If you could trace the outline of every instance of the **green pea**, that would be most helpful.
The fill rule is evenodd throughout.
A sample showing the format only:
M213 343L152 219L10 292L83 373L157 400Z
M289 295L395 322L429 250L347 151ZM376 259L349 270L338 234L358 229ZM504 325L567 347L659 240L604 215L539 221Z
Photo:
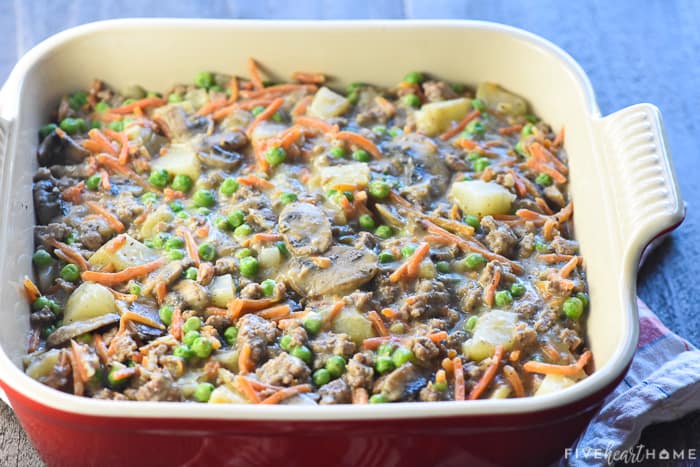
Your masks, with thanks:
M357 104L359 100L359 95L358 91L354 90L354 91L348 93L347 96L348 101L353 105Z
M416 249L416 245L407 244L409 245L404 245L401 250L402 255L405 259L406 258L410 257L414 253Z
M438 272L443 273L449 273L451 270L451 266L449 262L447 261L439 261L436 265Z
M323 368L316 370L313 374L313 381L316 386L322 386L326 384L331 380L331 376L328 370Z
M383 136L387 134L387 130L386 126L382 125L377 125L372 128L372 130L373 132L378 135Z
M164 305L160 307L159 312L159 316L162 322L166 325L170 325L172 321L172 315L174 311L174 310L173 306L169 305Z
M481 154L481 153L474 151L468 153L467 158L468 160L473 162L482 157Z
M305 363L310 364L312 360L312 354L311 350L307 347L303 345L299 346L291 348L291 355L296 357L304 361Z
M590 299L587 293L580 292L576 294L576 298L578 298L583 304L584 308L589 306Z
M321 330L322 322L321 316L316 313L312 313L305 317L302 323L304 327L309 333L313 335L317 334Z
M375 394L370 397L368 402L371 404L375 404L388 403L389 401L387 397L382 394Z
M183 338L182 342L187 345L191 347L195 340L202 336L198 333L200 332L195 330L191 330L186 332Z
M513 300L511 293L507 290L500 290L495 293L495 300L496 306L501 307L505 307L511 304Z
M214 246L209 243L202 243L198 248L198 252L201 259L205 261L213 261L216 256L216 250Z
M247 277L254 277L257 273L259 268L259 264L257 259L251 256L240 259L240 263L239 265L241 274Z
M54 123L50 123L46 125L45 125L40 128L38 133L39 135L40 140L42 140L55 131L58 127L59 126Z
M513 297L518 297L523 296L526 290L525 286L522 283L516 282L512 284L510 288L510 292Z
M538 118L537 116L530 114L526 114L525 117L527 121L533 124L537 123L539 119Z
M232 226L226 218L225 218L220 217L215 219L214 223L216 227L220 230L225 231L231 230Z
M392 359L395 366L398 367L410 361L414 356L413 352L409 349L404 347L399 347L392 353Z
M578 320L581 316L583 314L584 308L583 302L577 297L570 297L564 302L563 307L564 314L569 318L573 320Z
M252 250L248 248L241 248L236 252L235 256L239 259L252 256Z
M140 198L141 202L146 205L153 204L157 202L158 197L156 193L150 192L148 192L143 194Z
M87 179L86 182L86 186L89 190L96 191L97 191L101 182L101 177L99 174L95 174Z
M85 120L81 118L74 118L68 117L60 122L60 128L69 134L74 134L86 131L87 127Z
M133 295L137 295L137 296L141 294L141 287L140 285L136 283L132 283L129 287L129 293Z
M483 112L486 110L486 104L480 99L476 98L471 101L471 106L472 104L473 109Z
M483 172L491 163L491 162L488 158L482 157L473 162L473 170L478 173Z
M158 169L151 172L149 176L149 183L157 187L162 188L166 187L170 179L170 175L167 170L163 169Z
M550 251L550 247L548 243L539 240L535 240L535 250L540 253L546 253Z
M481 267L486 264L486 258L482 254L478 253L471 253L464 259L465 266L469 269L476 269Z
M128 105L133 103L137 101L136 100L135 98L128 98L123 101L122 105Z
M383 374L394 370L395 368L394 361L393 363L392 357L388 356L378 356L375 363L375 368L378 373Z
M172 211L177 213L183 211L185 207L183 203L179 200L175 200L170 203L169 202L169 206Z
M366 150L360 149L357 150L353 151L352 156L353 159L360 162L370 162L371 160L371 156Z
M184 250L178 249L170 249L172 250L167 250L166 256L171 260L173 261L182 259L186 256Z
M380 226L376 228L375 233L377 236L383 239L387 239L391 237L393 232L392 231L391 227L384 225L380 225Z
M336 146L332 148L331 148L329 152L332 157L337 158L341 158L345 157L346 153L345 149L341 146Z
M388 130L389 135L394 138L402 135L403 134L403 130L401 128L397 127L393 127Z
M184 101L184 97L180 94L175 93L171 93L168 97L168 102L171 103L179 103Z
M359 223L362 228L366 230L371 230L375 228L375 222L371 215L367 214L364 214L359 217Z
M390 343L385 343L381 345L380 345L376 352L377 352L378 355L383 356L391 356L394 350L394 345Z
M185 244L184 240L180 237L174 236L170 236L168 235L165 239L164 243L164 247L166 250L179 249L184 248Z
M54 325L49 325L41 329L41 337L45 339L49 336L56 330L56 326Z
M109 373L108 371L107 379L109 386L114 389L121 389L126 385L130 378L117 379L117 372L121 370L125 369L124 365L116 363L111 366Z
M220 193L224 195L229 196L236 192L239 188L239 184L236 179L232 178L226 178L221 184L219 188Z
M33 254L32 259L33 263L38 267L45 267L52 263L52 257L50 253L43 249L39 249Z
M438 391L443 392L447 390L448 388L447 382L445 381L440 381L442 382L437 382L433 384L433 387Z
M216 84L209 88L209 91L212 92L221 93L226 91L220 86Z
M116 120L109 123L108 126L111 130L119 132L124 130L124 122L122 121Z
M531 124L527 124L525 125L524 125L520 133L521 137L525 137L529 135L533 134L533 125Z
M187 332L193 330L199 330L201 327L201 323L202 325L200 318L195 316L191 316L193 317L188 318L183 325L183 331Z
M465 129L468 133L476 135L481 135L485 133L486 129L480 119L471 120L467 125Z
M195 206L200 207L206 207L208 208L213 207L216 202L216 199L214 194L211 190L201 189L194 193L193 199Z
M289 204L298 200L297 194L289 192L284 192L286 193L281 194L279 199L282 204L285 205Z
M279 241L275 243L275 245L282 256L287 257L291 256L284 241Z
M188 360L194 356L195 355L191 348L184 344L180 345L174 349L173 354L178 357Z
M169 239L173 238L169 233L165 232L161 232L154 236L152 240L154 248L160 249L164 248ZM184 242L178 246L180 247L184 246Z
M280 346L283 350L288 351L290 350L291 340L292 340L290 336L285 334L281 337L280 342Z
M550 175L543 173L539 173L541 174L538 174L535 180L536 183L542 186L548 186L552 185L553 181Z
M197 401L202 402L208 402L215 387L210 383L206 382L202 382L197 385L194 392L194 396Z
M77 281L80 277L80 271L76 265L72 264L67 264L61 269L60 274L61 278L69 282L73 282Z
M51 299L49 299L48 306L54 314L57 314L61 313L61 306L55 301Z
M381 181L374 181L369 184L369 192L372 197L379 199L383 199L389 196L391 190L391 186L387 182Z
M86 92L82 91L77 91L68 98L68 102L71 109L76 110L80 110L87 102L87 98L88 96Z
M229 326L224 332L224 337L226 341L229 345L233 345L237 339L238 333L238 328L234 326Z
M469 317L465 324L465 330L470 331L472 331L475 327L479 318L476 316L470 316L472 317Z
M201 338L196 339L192 345L192 350L197 357L202 358L206 358L210 356L213 350L213 346L209 339L203 337L199 337Z
M270 148L265 152L265 158L270 165L274 167L280 164L285 161L286 157L286 152L283 148L274 146Z
M517 153L524 157L527 157L527 154L522 143L521 141L517 142L514 148L516 152Z
M415 108L419 108L421 105L421 101L419 97L417 95L413 94L406 94L408 95L404 95L402 99L404 103L408 106Z
M465 215L463 218L463 222L468 225L474 228L474 229L478 229L480 226L480 221L478 216L469 214L470 215Z
M339 355L333 355L327 359L325 367L333 378L338 378L344 373L346 365L345 359Z
M246 215L245 214L242 210L237 210L235 211L229 215L227 219L230 225L234 227L238 227L244 223Z
M247 224L243 224L239 226L234 230L234 236L241 238L242 237L246 237L250 235L253 231L251 226Z
M101 102L96 103L94 107L94 110L99 113L103 112L109 109L110 109L110 105L103 101L99 101Z
M32 308L35 310L40 310L44 308L49 308L50 306L50 299L44 296L39 296L32 304Z
M263 106L255 106L251 111L251 113L254 115L252 116L257 116L265 110L265 107Z
M387 251L382 251L384 252L380 252L378 258L380 263L384 264L389 263L395 261L395 257L392 253Z
M178 174L173 178L172 185L173 190L184 192L188 192L191 188L193 184L192 180L189 176L182 174Z
M466 88L463 84L459 83L451 83L450 86L453 91L458 94L462 94L465 92Z
M276 282L272 279L266 279L260 284L264 296L267 297L272 297L275 291L276 286Z
M403 82L410 84L416 85L421 84L424 80L425 79L423 74L422 73L417 71L413 71L405 75L403 79Z
M72 232L66 237L65 242L70 245L74 244L77 240L77 234L74 232Z
M195 77L194 82L197 87L203 88L207 89L215 85L215 78L213 73L207 71L203 71L196 74Z
M90 123L89 127L92 129L101 129L102 127L102 123L99 121L95 120L91 120Z

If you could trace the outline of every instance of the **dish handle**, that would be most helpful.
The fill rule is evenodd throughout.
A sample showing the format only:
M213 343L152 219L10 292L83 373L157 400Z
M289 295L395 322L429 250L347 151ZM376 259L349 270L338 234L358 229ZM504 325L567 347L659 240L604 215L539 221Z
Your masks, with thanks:
M626 257L633 259L635 268L643 259L646 253L682 222L685 216L685 209L673 166L660 112L655 105L644 103L625 108L599 120L599 127L605 160L603 166L617 175L612 178L615 182L610 188L611 200L615 207L623 242Z

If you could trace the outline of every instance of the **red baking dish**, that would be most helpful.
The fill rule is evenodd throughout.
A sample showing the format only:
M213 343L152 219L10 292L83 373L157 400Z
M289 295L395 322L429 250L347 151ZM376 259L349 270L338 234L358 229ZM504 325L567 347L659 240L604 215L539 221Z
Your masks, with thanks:
M0 311L0 386L43 459L50 465L443 465L546 465L561 457L626 373L637 344L636 270L642 250L653 240L681 223L684 211L657 108L647 104L636 105L602 118L586 75L568 55L550 43L527 32L492 23L461 21L280 22L152 19L111 21L86 25L53 36L24 55L0 93L0 185L4 234L0 240L0 298L5 306ZM456 402L404 403L358 406L328 406L288 405L270 406L101 401L60 393L29 378L21 370L30 320L20 281L30 273L34 218L31 191L37 130L61 96L100 78L117 87L138 82L150 89L164 89L175 82L185 82L201 69L242 73L247 57L255 56L273 76L286 76L298 69L322 71L336 78L339 86L356 80L388 85L406 70L421 69L459 82L495 81L529 99L536 113L555 126L566 126L576 233L586 264L591 296L588 335L597 370L584 380L560 392L531 398Z

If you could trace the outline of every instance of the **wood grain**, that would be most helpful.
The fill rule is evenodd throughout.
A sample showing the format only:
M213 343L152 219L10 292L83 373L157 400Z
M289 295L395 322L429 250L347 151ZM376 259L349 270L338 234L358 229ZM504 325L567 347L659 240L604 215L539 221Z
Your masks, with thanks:
M621 1L562 2L555 0L524 1L444 0L296 0L226 0L169 2L152 0L94 0L87 2L56 0L18 1L0 0L0 29L4 32L0 46L0 80L4 80L19 56L41 40L63 29L90 21L112 18L153 16L172 17L265 18L284 19L435 18L466 18L501 22L526 29L549 39L569 52L585 69L594 85L603 115L640 102L651 102L660 107L664 117L669 141L684 198L690 206L684 225L649 257L639 274L638 293L670 328L700 346L700 316L696 289L691 280L700 276L700 214L696 209L700 197L698 144L696 139L700 132L700 120L694 115L700 107L700 63L696 60L700 46L700 9L694 1L671 2L659 0L645 2ZM0 412L0 465L36 465L39 460L10 411L2 405ZM700 413L681 421L647 429L643 440L644 444L665 447L684 439L691 445L699 440L686 435L688 429L699 431Z

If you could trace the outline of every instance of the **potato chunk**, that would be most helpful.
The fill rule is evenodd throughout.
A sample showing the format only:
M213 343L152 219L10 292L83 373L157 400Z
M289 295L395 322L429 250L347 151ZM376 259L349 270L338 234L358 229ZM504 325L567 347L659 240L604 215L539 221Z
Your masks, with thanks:
M231 274L220 275L215 277L209 287L209 291L212 303L216 306L224 308L227 307L228 303L232 301L235 295L235 285Z
M316 93L311 103L308 108L307 113L312 116L326 119L340 116L348 110L350 103L346 98L339 94L332 91L326 87L321 87Z
M496 346L503 345L506 351L511 350L514 342L513 334L517 323L517 313L498 310L493 310L480 316L474 329L473 337L463 343L463 353L473 360L478 362L494 354Z
M355 309L345 307L333 321L332 328L333 332L338 333L345 333L359 346L363 340L375 336L371 322L356 310Z
M470 101L465 98L459 98L445 101L434 102L423 105L421 109L415 113L415 119L418 131L419 131L429 136L433 136L444 132L449 129L453 122L457 122L463 119L466 115L470 108Z
M516 197L505 188L497 183L493 182L486 182L479 180L472 180L468 181L454 182L448 195L448 199L456 203L464 213L479 216L498 214L509 214L511 210L512 204Z
M516 116L526 114L528 110L528 105L526 100L521 97L506 90L497 84L488 82L479 83L476 93L476 97L484 101L488 108L499 113Z
M75 289L66 302L63 323L68 324L77 321L81 321L111 313L117 313L117 308L113 294L105 286L91 282L85 282Z
M126 240L125 244L115 251L113 251L115 241L118 241L116 237L106 243L92 255L88 261L93 266L104 267L110 264L113 265L116 271L120 271L126 268L140 265L157 259L158 255L155 251L147 247L142 243L126 234Z
M201 173L201 166L194 149L188 144L172 144L167 150L165 154L151 162L151 166L152 170L164 169L173 176L181 174L189 176L193 181L198 179Z
M554 374L550 374L545 376L540 385L538 389L534 395L539 396L552 393L557 392L575 384L575 380L571 378L561 375Z
M368 185L370 178L370 169L368 165L364 163L351 163L343 165L322 167L320 170L321 182L324 190L329 190L335 186L341 184L357 185L361 189Z

